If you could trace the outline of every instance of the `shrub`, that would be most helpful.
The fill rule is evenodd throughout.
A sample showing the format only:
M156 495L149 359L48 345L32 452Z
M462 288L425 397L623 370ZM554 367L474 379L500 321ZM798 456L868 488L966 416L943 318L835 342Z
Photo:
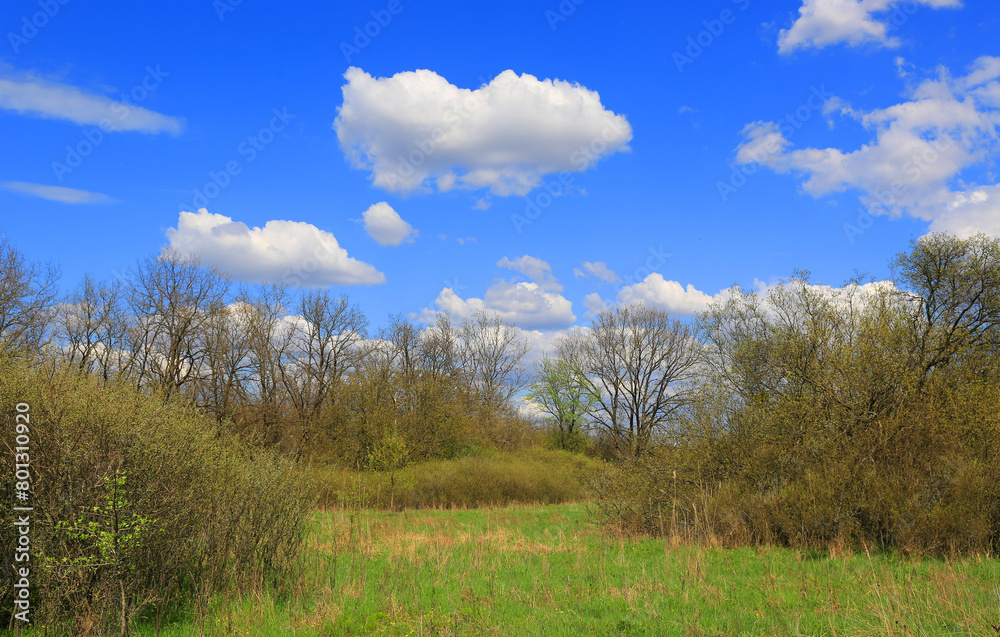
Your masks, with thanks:
M1000 331L1000 242L980 237L967 240L935 236L919 240L911 255L896 260L911 291L883 284L832 289L812 284L804 274L763 294L735 291L701 316L702 377L670 434L655 450L627 464L600 492L604 511L617 523L638 531L723 543L776 543L792 546L851 546L938 554L1000 551Z
M309 505L306 492L290 460L246 446L224 432L211 419L174 400L142 394L120 383L100 387L94 378L60 369L46 373L0 360L0 412L4 413L10 439L16 403L30 405L31 525L31 584L37 592L31 619L39 624L67 627L75 633L125 632L136 618L156 615L157 624L165 613L191 602L202 603L219 590L275 583L294 565ZM1 515L0 546L6 555L13 555L13 514L8 506ZM4 453L0 478L6 501L13 501L13 453ZM6 569L0 595L6 625L13 605L13 584Z

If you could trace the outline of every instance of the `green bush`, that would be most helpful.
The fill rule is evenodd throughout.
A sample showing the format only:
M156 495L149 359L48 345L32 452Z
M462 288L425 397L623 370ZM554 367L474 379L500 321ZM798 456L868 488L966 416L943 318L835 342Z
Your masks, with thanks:
M420 463L392 472L357 472L345 470L316 469L319 502L332 506L388 508L471 507L513 504L550 504L582 501L590 497L589 484L604 468L603 462L563 451L533 449L519 452L502 452Z
M1000 241L980 236L966 240L934 235L916 242L911 253L897 258L900 285L850 285L836 290L812 284L804 274L764 293L734 291L700 317L703 374L693 396L657 449L622 467L615 479L600 486L600 501L611 520L632 530L726 544L775 543L790 546L849 546L934 554L1000 552Z
M27 369L23 365L0 361L0 413L4 414L6 445L13 443L13 422L17 403L30 405L31 525L31 581L33 592L32 622L82 633L124 632L139 617L160 619L183 605L203 604L217 591L275 583L293 566L302 540L310 490L288 460L244 445L192 408L121 385L98 386L95 379L70 371ZM11 507L4 507L0 524L0 545L5 555L13 555L14 532ZM13 501L14 454L4 452L0 477L6 503ZM6 568L0 594L4 626L13 607L13 583Z

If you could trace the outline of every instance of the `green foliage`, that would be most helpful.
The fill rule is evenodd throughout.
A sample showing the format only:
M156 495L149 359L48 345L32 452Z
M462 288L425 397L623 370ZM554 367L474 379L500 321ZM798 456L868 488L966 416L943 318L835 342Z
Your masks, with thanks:
M705 375L676 433L653 453L623 467L617 478L601 486L603 509L621 524L640 531L730 544L775 543L792 546L842 546L890 548L917 553L1000 551L1000 310L1000 242L982 237L965 240L933 234L915 243L910 252L896 258L899 286L850 284L840 290L813 285L804 273L765 294L737 291L700 318Z
M380 439L369 454L368 466L372 469L378 471L392 471L402 468L406 463L409 452L408 444L400 435L392 434Z
M0 413L11 419L17 402L30 404L30 451L33 491L31 495L32 585L45 594L35 596L34 621L80 633L124 632L139 617L163 616L191 603L196 606L223 590L248 590L265 582L276 582L294 568L308 510L310 485L290 462L269 452L251 448L177 400L141 394L131 387L110 383L102 387L95 379L75 370L33 369L10 362L0 362ZM0 549L13 555L14 529L9 507L1 514ZM0 599L5 613L13 607L11 580L2 581ZM0 470L5 478L14 474L13 454L3 454ZM14 485L5 479L0 483L10 502Z
M552 418L553 426L550 438L556 448L572 451L581 451L587 442L583 431L587 416L595 404L596 397L590 392L577 365L565 357L553 358L545 357L535 365L536 379L531 385L527 398L536 404Z
M122 569L136 571L135 559L150 528L156 526L156 521L145 517L135 511L132 505L125 497L126 475L122 473L103 477L105 491L103 504L95 505L85 511L74 521L59 520L55 526L56 535L63 533L70 539L96 546L99 557L87 555L79 557L79 561L94 569L111 565L119 576ZM46 557L49 562L54 558ZM63 556L62 561L68 560Z

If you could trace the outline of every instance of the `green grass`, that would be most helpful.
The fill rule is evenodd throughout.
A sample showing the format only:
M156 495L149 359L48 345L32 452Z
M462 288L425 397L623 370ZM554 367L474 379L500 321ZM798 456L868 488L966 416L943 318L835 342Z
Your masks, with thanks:
M160 632L164 637L197 634L226 635L682 635L996 635L989 623L1000 623L1000 562L985 558L952 561L857 554L835 556L774 548L735 550L701 546L673 546L661 540L615 537L593 526L587 505L556 505L543 507L445 511L334 511L316 512L306 554L308 563L298 581L286 583L286 595L279 599L269 592L234 600L214 600L200 619L186 618ZM155 635L153 627L143 626L141 635Z

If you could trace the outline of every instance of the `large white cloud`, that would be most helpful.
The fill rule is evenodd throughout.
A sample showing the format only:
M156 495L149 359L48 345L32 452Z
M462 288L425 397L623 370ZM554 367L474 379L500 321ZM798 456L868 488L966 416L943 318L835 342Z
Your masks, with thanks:
M62 203L77 204L109 203L113 200L106 195L78 189L25 182L5 182L0 184L2 188L23 194Z
M904 24L920 5L936 8L958 8L962 6L961 0L804 0L799 10L799 16L790 28L782 30L779 35L779 53L789 53L797 49L809 47L822 48L835 44L844 43L854 46L870 43L889 47L898 46L898 39L889 35L890 28Z
M177 136L183 129L183 119L165 115L128 103L113 100L107 96L86 92L77 87L29 76L24 78L0 78L0 109L36 117L67 120L77 124L98 126L107 132L132 131L153 134L163 132Z
M333 234L307 223L283 220L268 221L263 228L249 226L223 215L210 213L204 208L195 213L181 211L177 227L168 229L166 233L172 247L183 253L198 255L204 262L215 265L243 280L284 282L296 287L319 288L335 285L368 285L385 283L385 276L373 266L348 256Z
M803 191L815 197L851 189L860 191L863 204L876 214L907 215L931 222L934 228L965 228L967 232L980 230L997 234L997 222L990 215L998 209L995 184L971 185L963 173L968 169L987 166L995 158L1000 120L1000 58L984 57L977 59L967 75L955 78L945 69L939 69L937 76L917 84L909 93L907 101L885 108L868 111L856 110L835 99L827 103L827 112L834 106L843 115L860 123L873 137L853 152L834 148L793 149L786 130L774 122L753 122L743 130L744 142L737 148L736 159L739 164L758 163L779 172L801 175Z
M370 171L374 185L389 191L402 192L488 188L496 195L525 194L540 183L545 174L586 170L603 157L627 149L633 133L626 118L604 108L597 92L567 81L538 78L508 70L477 90L461 89L429 69L400 73L388 78L376 78L353 66L344 74L343 101L334 125L342 149L354 167Z
M396 211L386 202L380 202L373 205L363 213L363 221L366 232L378 243L383 246L398 246L405 242L412 242L418 233L409 223L402 219Z

